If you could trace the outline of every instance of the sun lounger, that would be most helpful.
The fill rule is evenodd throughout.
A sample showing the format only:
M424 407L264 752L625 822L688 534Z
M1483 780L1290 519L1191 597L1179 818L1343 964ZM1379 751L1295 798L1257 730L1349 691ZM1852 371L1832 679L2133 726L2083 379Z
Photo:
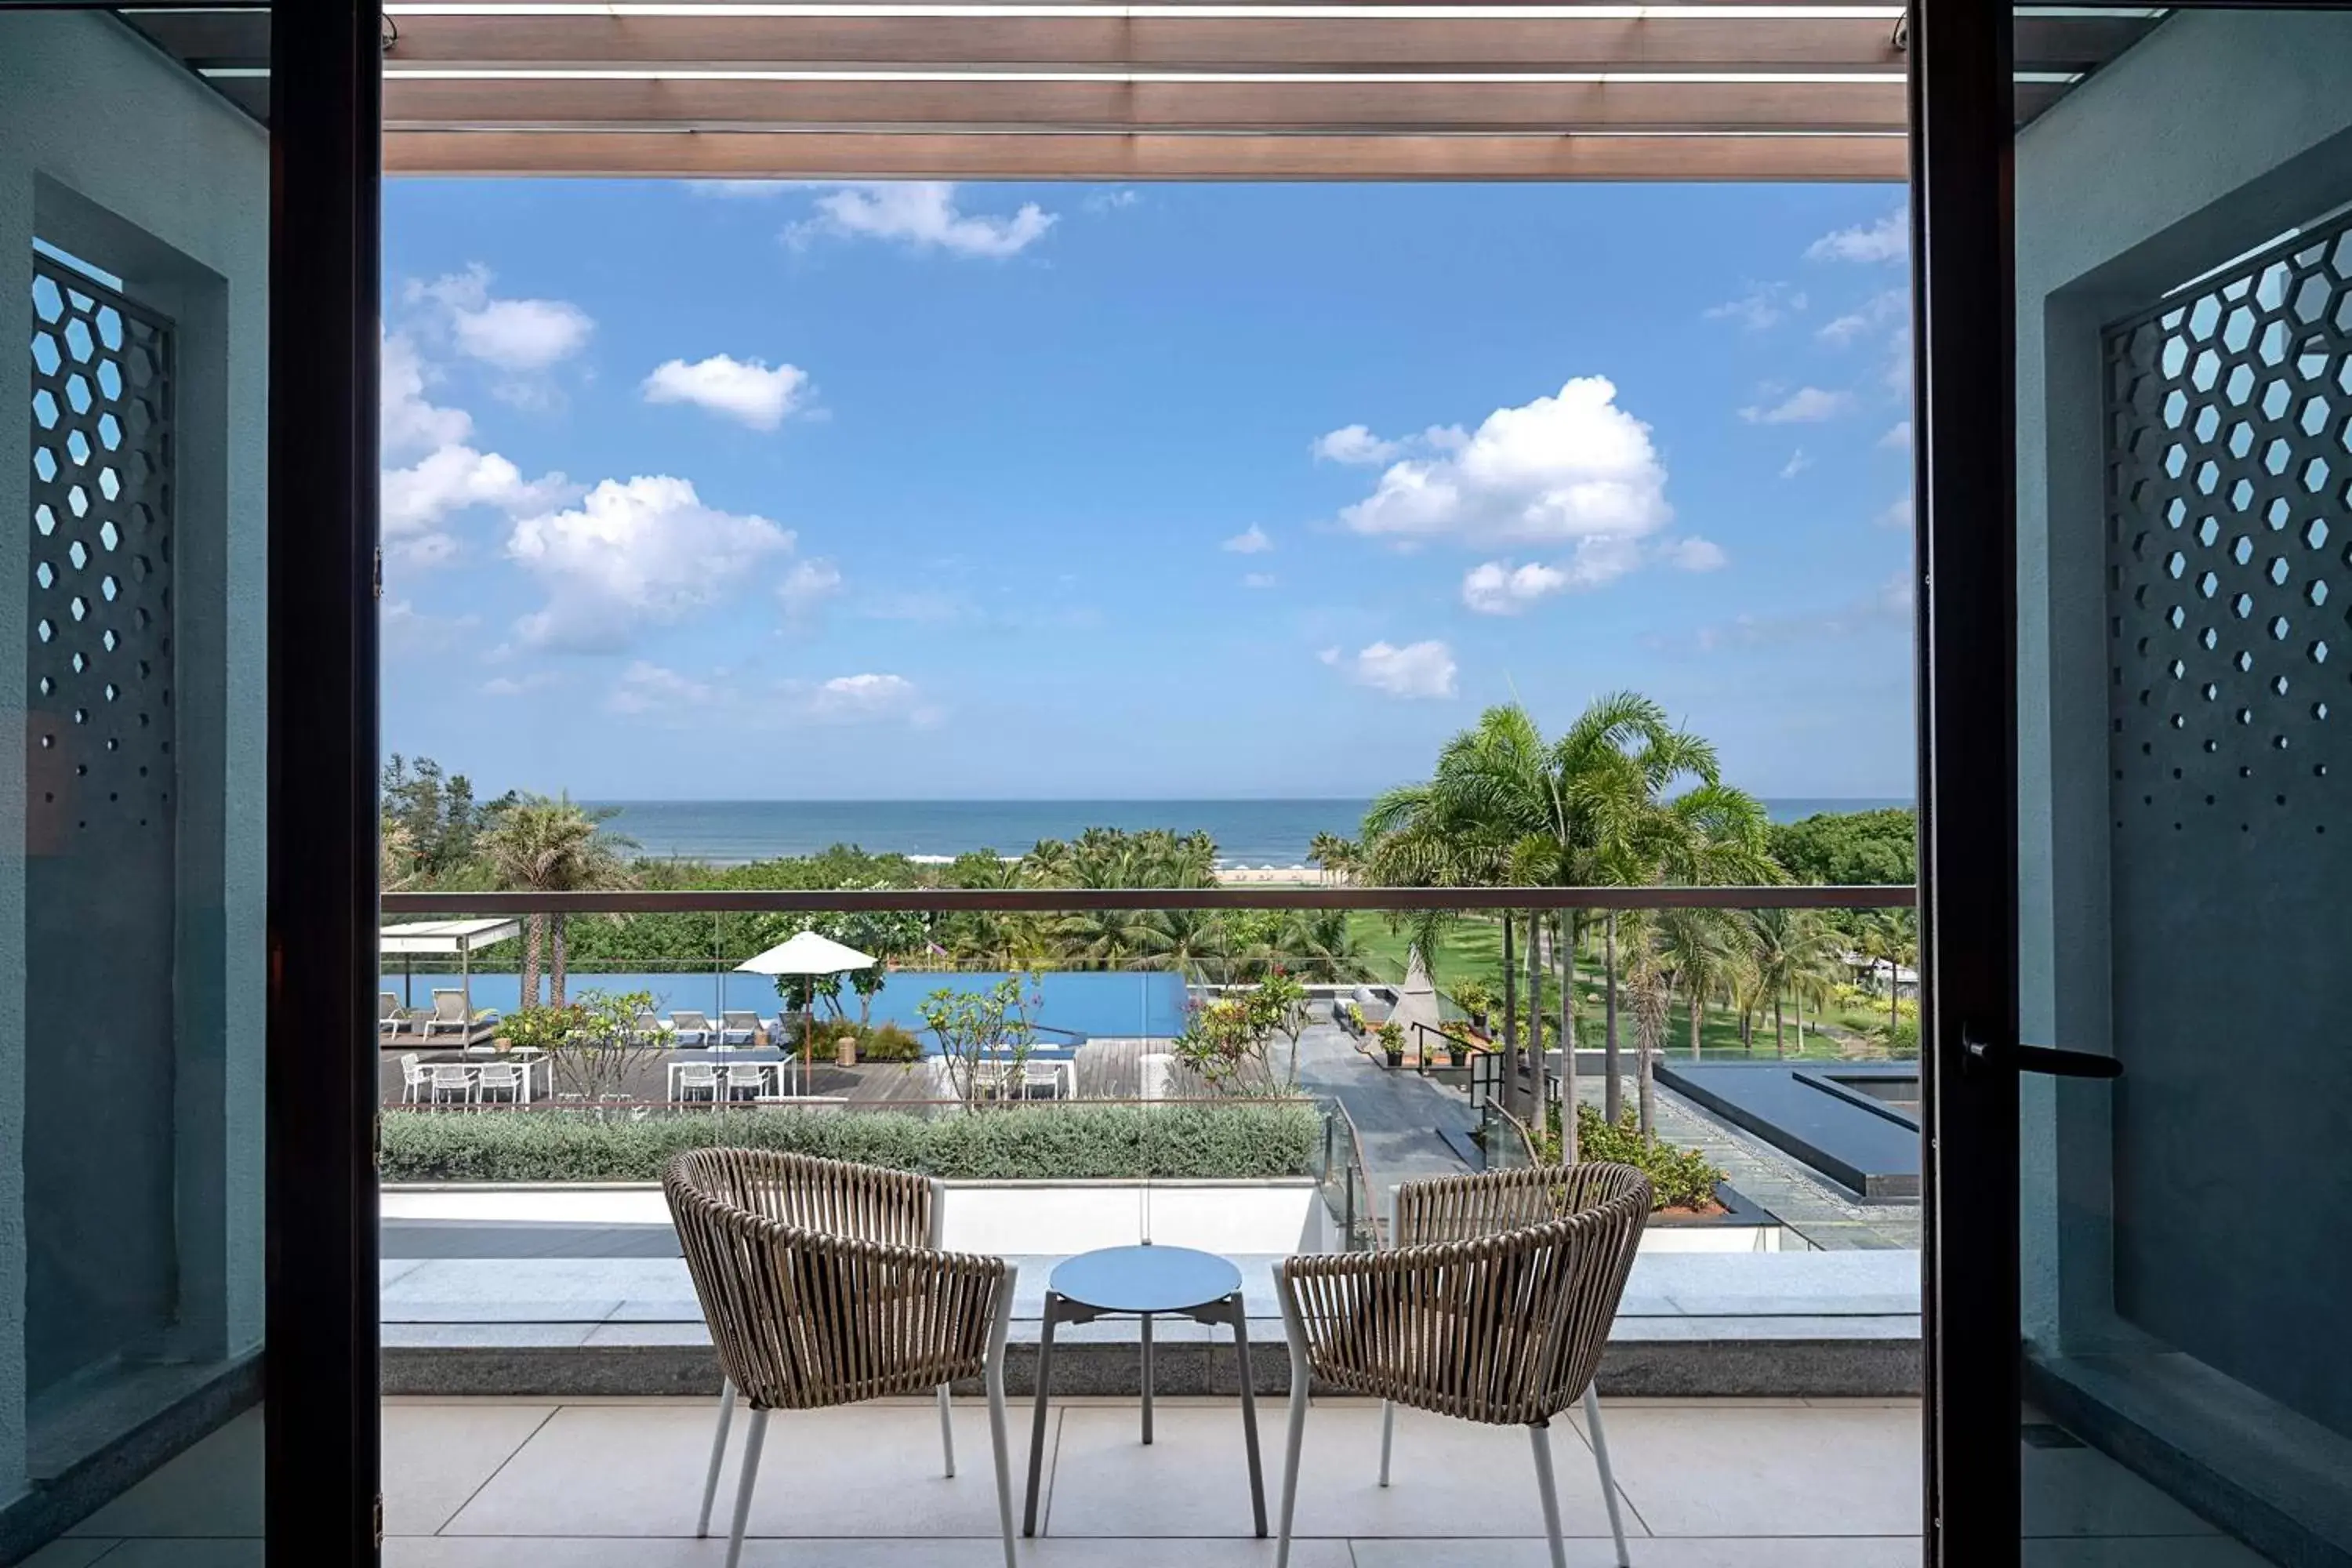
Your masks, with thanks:
M760 1029L760 1022L755 1012L732 1010L722 1013L719 1044L731 1047L748 1047L754 1044Z
M671 1015L669 1027L673 1042L676 1046L698 1047L711 1042L716 1033L706 1016L698 1011L677 1010Z

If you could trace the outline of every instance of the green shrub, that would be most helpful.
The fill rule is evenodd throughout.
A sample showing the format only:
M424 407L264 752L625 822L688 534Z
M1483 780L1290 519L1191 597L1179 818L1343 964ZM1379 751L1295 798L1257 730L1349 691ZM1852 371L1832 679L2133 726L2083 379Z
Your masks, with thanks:
M858 1038L857 1050L861 1061L909 1063L919 1061L922 1055L921 1042L913 1035L897 1024L884 1023L873 1026Z
M495 1114L392 1113L383 1120L382 1171L384 1182L637 1182L657 1180L665 1163L678 1151L708 1145L798 1152L952 1179L1258 1178L1309 1173L1321 1155L1322 1119L1307 1105L1258 1101L1230 1105L1011 1107L929 1120L903 1113L866 1111L656 1113L636 1121L574 1111Z
M1635 1113L1629 1110L1616 1124L1610 1123L1591 1105L1578 1106L1579 1158L1582 1161L1629 1164L1642 1170L1653 1183L1655 1209L1678 1208L1703 1209L1715 1204L1715 1185L1724 1179L1724 1173L1711 1164L1701 1151L1679 1149L1655 1137L1642 1134ZM1558 1107L1554 1107L1549 1124L1549 1135L1556 1152L1559 1134Z

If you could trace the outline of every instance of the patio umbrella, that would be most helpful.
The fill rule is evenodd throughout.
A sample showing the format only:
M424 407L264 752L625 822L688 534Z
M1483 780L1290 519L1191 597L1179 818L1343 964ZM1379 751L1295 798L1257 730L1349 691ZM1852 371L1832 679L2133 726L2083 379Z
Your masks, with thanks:
M811 931L805 931L736 966L738 971L777 976L813 977L872 967L878 960ZM802 1083L806 1083L809 1065L814 994L813 988L804 1013L802 1057Z

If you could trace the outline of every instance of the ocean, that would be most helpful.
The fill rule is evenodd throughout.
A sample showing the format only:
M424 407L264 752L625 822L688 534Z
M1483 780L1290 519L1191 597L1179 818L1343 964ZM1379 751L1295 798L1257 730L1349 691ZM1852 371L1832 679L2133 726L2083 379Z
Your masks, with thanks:
M588 803L615 811L607 828L634 839L646 856L730 863L815 853L835 844L853 844L869 852L944 858L977 849L1020 855L1043 838L1071 838L1088 826L1207 832L1217 842L1221 867L1286 867L1302 864L1318 832L1356 837L1368 801L1358 799L1225 800L838 801L621 801ZM1790 798L1764 801L1775 821L1790 821L1819 813L1908 805L1908 800L1875 798Z

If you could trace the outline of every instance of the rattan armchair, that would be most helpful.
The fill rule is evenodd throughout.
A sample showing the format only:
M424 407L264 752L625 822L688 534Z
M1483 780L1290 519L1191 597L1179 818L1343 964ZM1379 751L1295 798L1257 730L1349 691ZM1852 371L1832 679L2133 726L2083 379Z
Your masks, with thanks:
M1592 1381L1653 1203L1648 1178L1631 1166L1591 1163L1462 1176L1402 1185L1396 1192L1391 1250L1286 1258L1276 1273L1291 1356L1290 1405L1276 1568L1286 1566L1310 1384L1383 1400L1380 1484L1388 1485L1394 1405L1482 1423L1528 1427L1552 1568L1566 1564L1549 1436L1549 1420L1581 1397L1621 1567L1630 1562Z
M726 1381L696 1534L706 1535L736 1399L742 1394L751 1411L726 1563L738 1563L771 1410L828 1407L936 1389L948 1476L956 1474L948 1385L980 1376L987 1388L1000 1523L1007 1568L1013 1568L1013 1535L1003 1391L1003 1353L1014 1284L1014 1267L1003 1260L937 1249L935 1190L922 1176L782 1152L705 1148L678 1154L664 1172L665 1191Z

